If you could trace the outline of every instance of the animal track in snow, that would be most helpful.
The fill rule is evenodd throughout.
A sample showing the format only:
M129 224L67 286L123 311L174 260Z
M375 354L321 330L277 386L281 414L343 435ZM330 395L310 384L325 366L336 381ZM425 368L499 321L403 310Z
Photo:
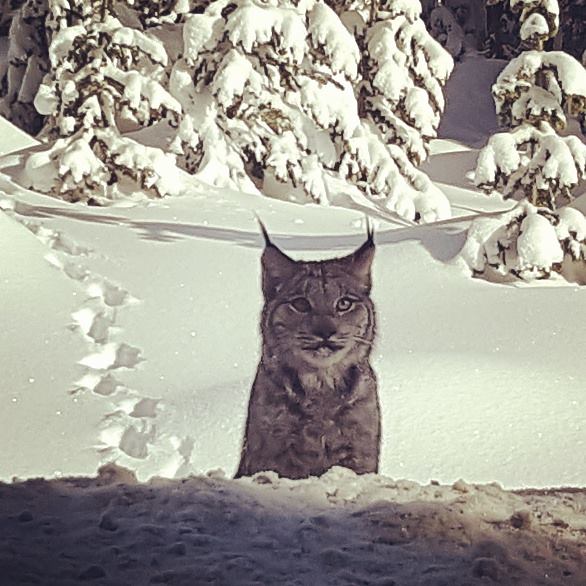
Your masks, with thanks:
M76 326L86 336L96 343L103 343L107 342L110 328L113 324L114 320L114 316L104 308L95 308L90 306L90 303L86 305L72 314Z
M139 471L143 460L150 471L155 464L157 473L164 476L192 473L191 464L194 441L191 437L181 437L171 434L160 432L162 413L167 406L158 398L147 397L128 387L124 380L144 361L141 350L120 339L123 333L117 322L119 314L138 302L127 290L90 270L84 261L95 255L92 248L81 245L61 232L53 229L19 211L19 203L7 196L0 203L2 210L29 230L49 249L45 257L48 262L78 284L87 296L79 308L73 312L69 328L83 336L87 346L87 353L79 362L82 372L70 390L70 394L87 393L103 398L112 410L103 418L95 448L104 461L115 460Z
M148 426L147 422L143 422L142 428L139 430L133 425L126 428L123 433L119 445L120 449L129 456L139 459L145 459L148 455L148 444L154 441L156 434L156 426Z
M118 400L117 409L104 417L101 438L104 445L117 446L124 454L137 459L146 459L148 455L148 447L156 438L156 426L154 422L160 400L142 397L130 390L125 393L125 398ZM129 418L135 420L128 426Z
M133 410L128 414L132 417L142 418L145 417L152 418L156 417L156 413L158 404L159 404L160 400L156 399L146 398L142 398L134 405Z
M119 287L104 280L91 282L87 288L87 292L90 297L101 299L108 307L119 307L133 300L127 291Z
M82 391L90 391L98 395L107 396L113 395L119 387L124 386L110 373L104 375L98 371L96 372L88 372L81 377L75 384L71 392L73 394Z
M116 417L107 416L104 421L106 429L102 430L99 451L115 457L123 454L136 459L146 459L149 454L149 447L156 439L156 428L154 422L160 400L141 396L128 388L115 376L116 370L133 370L144 360L141 350L125 342L112 341L112 333L117 330L116 321L118 311L137 301L125 289L93 273L78 258L91 256L93 250L77 243L67 236L40 223L19 216L15 209L4 210L37 237L50 251L45 257L47 261L81 286L88 296L81 307L73 313L70 329L81 332L88 345L88 353L79 362L84 371L71 390L71 394L87 392L109 399L112 403Z
M136 348L124 343L109 342L111 343L102 342L97 345L97 350L83 358L79 363L80 364L94 370L104 371L125 368L131 369L135 367L142 361L140 349Z

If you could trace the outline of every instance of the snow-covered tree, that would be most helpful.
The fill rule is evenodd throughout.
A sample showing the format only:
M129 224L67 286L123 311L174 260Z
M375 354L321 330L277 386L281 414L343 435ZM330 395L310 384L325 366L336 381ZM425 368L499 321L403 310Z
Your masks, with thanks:
M561 49L579 59L586 53L586 0L560 0L560 39Z
M480 276L494 281L518 278L528 280L549 278L553 273L561 273L572 280L576 280L576 272L580 275L578 279L582 284L586 284L586 219L580 211L569 207L556 211L536 207L524 200L509 212L481 218L474 221L469 229L466 243L460 255L476 276Z
M484 48L486 43L487 24L486 19L486 8L484 0L427 0L421 3L424 9L423 18L431 35L442 44L455 59L460 58L465 52L470 51L476 53Z
M173 146L183 166L208 182L273 195L285 194L294 200L330 203L339 191L349 191L353 197L362 198L412 219L430 220L450 214L448 201L416 167L426 158L428 141L434 136L444 104L441 88L453 67L449 55L429 35L419 17L419 1L388 0L380 3L371 15L371 4L336 4L331 8L320 0L215 0L201 13L188 16L183 30L184 52L173 68L169 89L182 105L184 113Z
M128 2L132 9L144 27L148 27L157 26L163 24L175 23L185 14L193 10L204 9L202 8L210 2L207 0L133 0Z
M147 33L125 26L109 12L108 3L101 0L97 2L49 0L48 24L52 31L49 53L51 69L39 88L34 101L37 112L46 117L42 135L49 144L48 149L30 155L25 166L32 186L71 201L88 200L98 203L122 192L142 191L160 196L172 190L174 157L158 149L145 146L126 136L121 136L121 130L129 131L152 125L168 117L177 119L181 111L180 104L164 89L167 54L161 42Z
M499 189L505 197L517 196L523 200L509 212L478 219L470 227L462 255L475 274L491 279L506 278L522 278L528 280L548 277L555 271L569 278L576 279L566 268L578 266L586 281L586 220L579 210L566 207L558 210L558 206L572 198L573 190L586 176L586 146L580 137L570 134L569 123L586 110L586 69L575 59L562 51L545 51L544 47L557 33L559 26L559 9L557 0L511 0L511 7L520 13L520 35L523 52L505 67L492 88L500 123L509 129L495 134L480 152L475 172L475 184L488 192Z
M505 0L487 0L487 35L484 52L488 58L503 59L509 60L517 56L520 52L519 23L518 15L511 10L509 3Z
M24 2L24 0L0 0L0 37L7 36L10 28L11 22L17 11Z
M533 204L552 208L571 198L573 188L586 177L586 146L577 136L559 136L558 132L567 132L569 122L586 111L586 70L579 61L564 52L543 50L544 44L557 33L559 25L559 8L556 0L511 0L512 7L520 12L521 23L520 32L523 47L527 49L509 63L499 76L492 90L500 123L511 130L494 135L480 154L475 173L475 184L488 192L499 189L505 197L519 196L529 198Z
M89 198L97 203L129 189L128 182L159 195L169 191L158 170L170 167L176 154L183 167L209 182L304 201L330 203L338 194L424 222L449 215L449 203L418 166L427 157L429 141L434 137L444 105L442 87L452 69L452 59L428 33L421 19L419 1L389 0L374 4L363 0L332 2L331 8L321 0L174 0L158 3L147 0L35 0L46 2L49 74L30 91L49 149L30 156L26 170L32 186L74 201ZM126 133L164 121L177 129L170 155L136 144ZM182 30L183 47L177 49L169 39ZM162 40L173 57L171 66ZM13 84L15 95L23 84Z

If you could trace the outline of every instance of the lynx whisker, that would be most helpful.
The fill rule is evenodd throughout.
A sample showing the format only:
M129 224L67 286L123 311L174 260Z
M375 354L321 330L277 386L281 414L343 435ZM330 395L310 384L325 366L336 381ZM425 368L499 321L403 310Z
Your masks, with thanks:
M364 337L355 335L356 336L352 336L352 340L359 343L369 346L373 346L373 340L368 339Z

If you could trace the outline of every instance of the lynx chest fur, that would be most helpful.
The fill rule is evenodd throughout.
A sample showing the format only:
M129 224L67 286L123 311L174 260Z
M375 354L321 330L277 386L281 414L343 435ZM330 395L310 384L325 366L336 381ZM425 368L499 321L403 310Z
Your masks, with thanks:
M371 297L371 266L375 249L371 231L363 245L350 255L329 260L306 262L291 259L274 245L263 228L266 243L262 258L262 286L265 301L261 318L262 354L251 393L240 465L236 476L250 475L260 471L271 470L291 479L322 474L334 465L346 466L359 473L377 472L380 446L380 413L376 381L369 359L375 335L375 310Z

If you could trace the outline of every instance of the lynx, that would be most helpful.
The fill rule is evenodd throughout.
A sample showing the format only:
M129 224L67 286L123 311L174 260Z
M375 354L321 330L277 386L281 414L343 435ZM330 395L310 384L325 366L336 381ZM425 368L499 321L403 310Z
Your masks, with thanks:
M281 476L295 479L321 475L334 465L347 467L360 474L378 471L380 444L380 413L376 378L369 362L376 326L374 305L371 296L371 266L375 250L372 229L368 229L366 241L350 255L322 261L294 261L272 243L266 230L261 224L265 245L261 260L264 305L261 317L262 353L251 392L241 458L236 477L251 475L260 471L274 470Z

